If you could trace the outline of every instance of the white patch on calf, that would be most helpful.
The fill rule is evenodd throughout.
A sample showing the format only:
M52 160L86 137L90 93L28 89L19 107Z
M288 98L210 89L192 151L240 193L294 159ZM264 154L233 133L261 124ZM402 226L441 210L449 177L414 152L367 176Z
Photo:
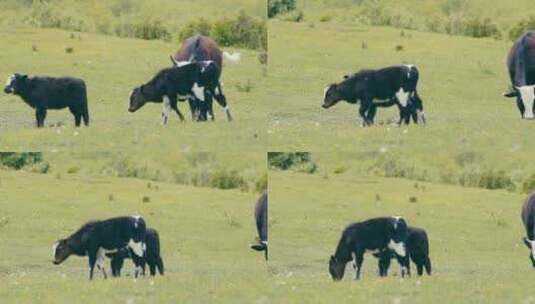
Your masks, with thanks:
M388 244L388 248L394 251L400 256L405 257L406 253L404 243L402 242L397 243L392 240L390 240L390 241Z
M412 69L414 66L415 65L409 64L405 64L405 65L408 69L409 71L407 73L407 77L410 78L410 73Z
M533 107L535 98L535 85L531 86L527 86L517 87L521 96L521 99L524 106L525 107L524 116L525 119L531 119L535 118L533 111Z
M57 248L59 244L59 242L55 242L53 246L53 255L55 256Z
M205 101L204 87L201 87L196 83L195 82L192 88L193 93L196 98L202 101Z
M6 85L7 86L11 85L11 84L15 78L15 75L11 75L7 78Z
M216 95L220 95L220 91L218 86L217 86L214 91L214 92Z
M407 106L410 92L405 92L403 88L399 88L401 89L395 94L399 102L402 107L406 107Z
M132 239L130 239L127 245L138 257L142 257L144 252L144 246L145 246L143 242L136 242Z
M393 216L391 217L395 220L394 223L394 229L397 229L398 222L400 221L401 217L402 216Z
M323 101L321 102L324 102L326 98L327 93L331 86L327 86L324 90L323 97Z
M189 61L175 61L176 63L176 67L182 67L193 63L195 62Z
M170 100L168 96L164 95L163 97L162 116L162 124L166 126L167 122L170 110L171 110Z
M134 215L131 217L135 220L134 225L135 229L136 228L138 227L138 223L142 217L143 216L138 215Z

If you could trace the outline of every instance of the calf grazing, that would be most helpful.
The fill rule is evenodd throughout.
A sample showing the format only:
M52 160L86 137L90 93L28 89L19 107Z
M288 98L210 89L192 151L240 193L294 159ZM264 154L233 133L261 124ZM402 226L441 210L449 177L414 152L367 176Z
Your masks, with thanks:
M427 234L424 229L412 227L408 227L407 231L406 248L410 258L416 266L418 275L421 276L425 267L426 274L431 275L431 262L429 256L429 243ZM390 250L386 250L384 251L373 255L379 258L379 272L380 276L387 276L391 258L396 255ZM408 270L410 274L410 267Z
M400 117L399 124L409 124L411 116L415 124L419 122L425 123L425 116L423 110L423 104L417 92L417 86L419 78L419 73L417 67L410 65L403 65L401 66L393 66L377 70L362 70L354 74L346 76L342 82L329 85L324 91L324 98L322 107L328 109L340 101L344 100L352 104L360 103L359 114L363 121L363 126L373 125L377 107L387 107L397 104L400 112Z
M268 197L267 192L264 192L256 204L254 213L258 235L258 243L251 245L251 248L257 251L264 251L265 260L268 261Z
M527 32L517 40L513 45L508 55L507 62L507 66L512 86L512 91L504 94L505 97L515 97L516 99L517 106L523 119L535 119L535 32Z
M26 104L36 110L36 122L38 128L43 127L46 115L48 109L58 109L69 108L75 119L75 126L79 127L82 119L85 125L89 125L89 117L86 86L84 80L68 77L59 78L45 77L28 77L27 75L13 74L8 79L3 92L20 96Z
M163 261L160 254L160 245L159 234L155 229L147 228L144 242L146 246L145 254L142 259L136 255L131 248L123 248L114 253L106 253L107 257L112 258L110 263L113 276L120 276L121 270L125 259L130 257L133 261L135 266L142 269L142 274L145 275L145 264L149 264L150 275L153 276L156 274L156 268L162 276L164 273L164 268Z
M193 62L210 61L214 63L217 70L217 72L214 76L214 80L219 84L219 82L223 67L222 62L224 58L231 62L237 63L240 59L240 54L236 54L232 55L224 51L223 53L215 41L209 37L200 35L194 35L183 42L181 47L174 56L170 56L174 66L177 66L184 62ZM203 102L193 98L189 99L192 115L192 119L197 120L206 120L210 114L213 120L212 98L209 98ZM217 102L224 107L226 107L226 100L221 90L221 86L218 87L215 97ZM229 122L231 119L230 112L225 111Z
M90 271L88 279L92 280L95 265L102 271L104 278L108 278L104 268L105 252L117 251L123 248L127 248L131 249L134 255L143 259L145 248L144 242L146 227L145 222L141 216L129 216L127 217L118 217L100 221L94 221L86 223L77 231L67 238L59 240L54 244L54 264L58 265L65 261L71 255L84 256L88 255ZM136 269L136 277L139 270L140 269Z
M529 195L529 196L524 204L522 208L521 216L524 227L526 231L526 236L523 240L525 244L531 251L530 255L530 259L534 268L535 268L535 191Z
M345 228L337 246L335 254L330 257L329 266L329 271L334 281L338 281L343 278L346 266L348 262L354 259L355 279L360 279L360 274L365 251L375 251L380 252L388 249L394 251L402 268L402 277L407 272L409 261L406 252L405 245L405 241L407 237L407 225L404 219L400 217L380 217L352 224Z
M129 111L134 112L141 108L145 103L150 102L163 103L162 116L162 123L167 125L168 114L171 109L175 111L182 122L184 117L178 108L177 103L179 99L184 100L193 98L205 101L205 89L212 86L211 78L204 78L203 73L210 75L213 71L213 65L208 62L201 63L193 62L189 62L177 67L167 68L162 70L148 82L134 89L130 97L130 102ZM230 113L227 106L225 111ZM214 87L214 92L218 90Z

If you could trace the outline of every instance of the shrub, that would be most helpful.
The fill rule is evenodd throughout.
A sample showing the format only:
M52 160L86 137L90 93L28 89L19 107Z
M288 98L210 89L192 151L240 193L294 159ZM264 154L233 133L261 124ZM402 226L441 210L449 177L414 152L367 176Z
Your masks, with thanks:
M296 152L292 153L280 152L268 152L268 164L270 168L274 168L282 170L286 170L290 169L294 170L298 172L302 172L311 174L317 172L317 166L311 159L310 152Z
M514 40L518 39L521 35L525 33L526 31L535 29L535 16L530 16L529 18L525 19L524 19L513 25L509 31L508 36L510 40Z
M462 33L463 35L477 38L492 37L497 39L501 39L501 33L496 24L492 23L491 18L486 18L482 20L478 18L474 18L465 22L462 27L463 27Z
M523 182L522 189L524 193L529 193L535 190L535 174L534 174L529 177Z
M268 18L272 18L276 16L277 15L289 12L296 9L296 0L268 0Z
M320 17L319 21L322 22L328 22L332 20L332 16L330 15L324 15Z
M245 191L248 187L246 182L243 177L240 176L236 170L228 171L226 169L222 169L215 172L210 178L210 186L214 188L225 189L234 189L238 188Z
M255 184L255 188L256 192L263 193L261 192L267 191L268 183L268 179L267 174L263 174L256 182Z
M304 20L304 13L300 10L295 10L284 15L282 18L285 21L296 22L300 22Z
M510 177L506 175L504 171L486 170L482 172L473 171L467 172L461 175L458 180L459 184L463 186L484 188L487 189L503 189L511 191L515 191L516 187L514 183Z
M165 26L162 25L161 21L157 20L152 21L150 20L146 20L136 23L121 23L115 26L115 34L120 37L138 38L148 40L153 40L157 39L168 40L170 39L171 35Z
M177 37L181 40L178 42L181 42L186 39L195 35L203 35L208 36L211 34L212 28L212 24L207 21L207 20L203 18L198 18L200 19L196 20L190 22L183 27L180 31Z
M39 163L43 161L43 157L41 152L26 152L22 153L8 152L0 152L0 166L12 169L19 170L27 166L32 165Z
M225 18L219 21L216 21L212 26L210 34L217 42L223 46L235 46L253 49L258 49L267 50L267 29L264 21L252 17L247 15L242 11L236 19L231 19Z

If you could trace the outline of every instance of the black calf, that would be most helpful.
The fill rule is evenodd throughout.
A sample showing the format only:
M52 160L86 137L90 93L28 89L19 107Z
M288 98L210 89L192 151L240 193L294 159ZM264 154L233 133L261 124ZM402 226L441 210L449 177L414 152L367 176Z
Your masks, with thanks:
M255 206L255 212L254 212L257 229L258 235L258 243L251 245L251 248L257 251L264 251L265 260L268 261L268 195L265 191L257 202Z
M429 256L429 243L426 231L420 228L410 227L409 226L406 243L407 249L410 258L416 266L418 275L421 276L425 267L426 274L431 275L432 270L431 263ZM379 272L380 276L387 276L390 263L392 257L397 255L390 250L386 250L374 255L379 258ZM410 269L408 269L408 270L410 274Z
M121 270L125 259L131 258L135 266L142 269L142 274L145 275L145 264L149 265L150 276L154 276L156 273L156 268L162 276L164 273L164 268L163 261L160 254L160 247L159 234L155 229L147 228L145 238L146 249L144 257L139 257L129 248L124 248L115 253L107 253L106 256L112 259L110 263L113 276L120 276Z

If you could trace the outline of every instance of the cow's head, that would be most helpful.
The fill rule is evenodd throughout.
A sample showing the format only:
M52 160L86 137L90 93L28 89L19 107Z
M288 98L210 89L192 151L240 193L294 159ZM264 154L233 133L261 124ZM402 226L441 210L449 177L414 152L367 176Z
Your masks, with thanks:
M346 263L344 263L338 262L334 255L330 257L329 266L329 271L333 280L335 281L339 281L343 278L346 266Z
M150 96L149 91L145 85L141 85L140 87L135 88L132 92L130 96L130 99L128 111L133 113L134 112L141 108L144 104L150 100Z
M412 102L417 115L418 122L421 123L426 123L426 120L424 112L422 100L419 98L415 98L411 99L411 103Z
M535 119L534 107L535 103L535 85L528 86L514 87L511 92L505 93L504 96L510 98L516 97L517 105L521 115L522 119Z
M68 244L66 239L63 239L58 241L53 245L53 249L54 259L53 264L58 265L60 264L68 258L73 252L73 251Z
M21 75L16 73L14 74L9 76L6 82L6 85L4 89L4 92L8 94L19 94L22 88L25 84L28 77L27 75Z
M324 97L322 107L326 109L330 108L331 107L343 99L340 93L339 86L338 84L331 84L324 89Z
M524 237L523 240L525 245L529 248L531 252L530 255L530 259L534 268L535 268L535 241L530 240L526 237Z

